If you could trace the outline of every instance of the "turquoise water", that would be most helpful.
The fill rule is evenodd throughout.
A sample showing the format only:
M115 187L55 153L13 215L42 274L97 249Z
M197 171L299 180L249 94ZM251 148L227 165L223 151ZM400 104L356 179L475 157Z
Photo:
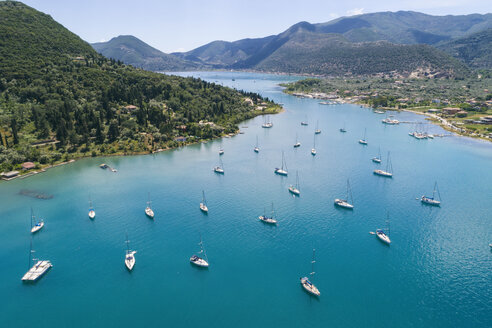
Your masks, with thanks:
M285 112L271 117L274 128L261 129L262 117L240 124L246 134L153 155L84 159L27 179L0 183L0 232L2 269L0 273L0 326L5 327L164 327L278 327L492 327L492 253L488 245L492 240L492 144L458 137L419 141L407 135L413 125L385 126L380 121L385 117L354 105L321 106L317 100L296 98L283 94L277 84L295 77L242 73L192 73L207 80L262 94L285 104ZM32 239L38 258L51 260L54 268L35 285L22 284L20 279L27 269L29 248L29 219L31 205L37 215L45 219L45 228ZM309 274L313 246L317 257L314 282L322 293L319 299L308 296L299 285L299 277ZM375 176L371 173L378 165L371 162L380 145L385 168L386 154L390 149L394 173L393 180ZM209 270L200 270L190 265L189 258L197 250L201 234L210 262ZM425 193L430 194L437 179L442 199L442 208L423 206L416 198ZM390 216L392 245L387 247L367 232L384 227L387 210ZM351 182L355 211L347 211L333 207L334 198L345 197L347 177ZM136 268L129 274L124 265L126 231L136 253ZM279 223L277 227L268 226L256 220L272 202L276 207ZM48 201L18 195L21 189L37 190L55 196ZM280 163L283 149L290 176L281 178L272 172ZM286 188L295 181L296 169L300 176L301 197L293 198ZM149 191L156 216L153 222L143 214ZM222 146L225 174L221 176L212 173ZM409 113L393 113L401 121L423 122L423 117ZM202 188L206 193L210 213L204 216L199 209ZM322 132L316 139L317 157L310 154L316 120ZM90 193L97 215L93 222L87 216ZM103 170L97 166L103 162L117 168L118 174ZM364 147L357 143L366 128L369 145ZM297 132L302 146L295 151L292 146ZM444 133L438 126L428 126L428 132ZM252 152L257 135L261 153ZM300 127L300 121L308 119L310 126ZM345 123L347 134L337 131Z

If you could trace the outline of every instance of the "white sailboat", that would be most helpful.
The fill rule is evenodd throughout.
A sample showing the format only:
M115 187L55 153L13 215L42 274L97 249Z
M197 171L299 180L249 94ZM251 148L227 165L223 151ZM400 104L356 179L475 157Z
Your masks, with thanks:
M41 278L52 266L51 262L47 260L43 260L35 259L33 255L35 251L32 248L32 238L31 240L29 258L28 270L21 279L22 281L29 282L34 282ZM32 262L36 263L31 267Z
M219 150L219 155L223 155L224 153L224 149L221 147Z
M367 145L368 143L366 139L366 128L364 131L364 137L358 141L360 142L359 143L363 145Z
M262 124L262 128L269 128L273 127L273 124L270 120L269 122L269 118L268 115L265 119L264 123Z
M279 175L287 176L288 174L288 173L284 157L284 153L282 150L282 164L281 168L275 168L274 172Z
M382 229L377 229L376 232L376 236L377 236L379 240L388 245L390 245L391 241L389 235L390 235L389 218L389 214L386 222L387 224L387 226L386 231Z
M200 204L200 210L205 213L208 213L208 208L206 204L205 195L203 189L202 191L202 202Z
M434 206L440 206L441 202L441 199L439 191L437 186L437 182L435 182L433 193L432 197L428 197L424 195L422 195L421 200L422 203ZM435 196L437 190L438 196L439 199L436 199Z
M44 226L44 222L42 219L39 221L37 221L34 215L33 210L31 207L31 233L35 233L42 229Z
M315 249L313 249L313 258L311 262L312 266L311 267L311 272L309 275L311 279L311 280L307 277L304 277L300 278L300 282L305 291L306 291L310 294L316 296L320 296L320 293L317 287L310 281L313 279L315 273L314 269L315 259Z
M297 148L301 146L301 144L298 140L298 136L296 132L296 141L294 145L292 146L295 148Z
M265 212L264 210L264 214L261 216L259 216L259 220L265 223L270 224L276 225L277 224L277 220L274 217L274 211L273 202L272 204L271 215L270 217L266 216Z
M148 198L147 207L145 209L145 213L148 217L153 219L154 217L154 213L151 207L150 193L148 193Z
M306 118L305 121L301 121L301 125L303 126L307 126L308 125L307 116L306 114Z
M299 180L298 171L296 171L296 186L290 185L288 189L290 193L291 193L296 196L298 196L300 195L300 191Z
M316 135L315 134L313 141L313 148L311 149L311 153L314 157L317 153L315 146Z
M95 211L92 204L92 201L89 195L89 210L88 215L90 219L94 219L96 214L95 215Z
M386 170L384 170L378 169L373 171L374 174L380 176L392 178L393 174L392 171L392 166L390 156L390 152L388 152L387 159L387 163Z
M254 148L254 152L259 153L259 149L260 151L258 144L258 136L256 136L256 144Z
M190 262L195 265L201 267L208 268L209 266L208 259L206 253L204 249L202 239L200 235L200 242L199 244L200 248L199 255L194 255L191 257L190 258ZM204 257L199 257L202 256Z
M353 201L352 193L350 187L349 181L347 178L347 194L346 199L335 199L334 203L338 206L347 209L352 209L355 207L352 205ZM348 202L349 198L351 203Z
M223 164L221 159L219 156L219 165L214 167L214 172L220 174L224 174Z
M315 134L320 134L321 132L321 131L318 126L319 122L318 120L316 124Z
M128 235L126 235L127 251L126 249L125 260L125 264L128 270L131 272L136 262L135 256L136 252L137 251L130 250L129 244Z
M346 131L345 126L345 122L343 127L339 129L340 132L345 133Z
M378 155L377 157L373 157L372 160L374 162L379 164L381 163L381 159L380 146L378 149Z

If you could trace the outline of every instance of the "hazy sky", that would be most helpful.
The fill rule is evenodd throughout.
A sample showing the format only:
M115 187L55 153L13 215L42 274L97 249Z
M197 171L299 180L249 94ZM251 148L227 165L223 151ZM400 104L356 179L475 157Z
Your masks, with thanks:
M377 0L369 1L347 0L302 0L296 1L282 0L146 0L25 0L23 2L36 9L50 15L61 24L88 42L106 41L117 35L134 35L154 47L165 52L186 51L215 40L233 41L244 38L261 37L279 33L301 20L312 23L326 22L337 17L363 13L386 11L411 10L436 15L482 13L490 13L492 9L492 2L488 0Z

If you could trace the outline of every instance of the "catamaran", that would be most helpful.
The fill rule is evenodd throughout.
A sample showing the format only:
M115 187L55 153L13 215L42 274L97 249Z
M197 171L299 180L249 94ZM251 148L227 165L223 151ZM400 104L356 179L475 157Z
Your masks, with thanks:
M190 262L196 266L208 268L209 266L208 259L206 253L204 249L202 239L200 235L200 244L199 242L200 250L198 254L201 255L199 256L197 255L192 255L194 256L190 257ZM204 258L200 257L201 256L204 256L202 257Z
M273 202L272 205L271 215L270 217L266 216L265 212L262 216L259 216L259 220L263 222L268 224L272 224L276 225L277 224L277 220L274 217L274 211Z
M223 164L221 159L219 156L219 165L214 167L214 172L220 174L224 174Z
M353 202L352 192L351 191L349 181L347 178L347 194L346 199L335 199L334 203L338 206L344 208L349 209L353 209L354 207L351 203L354 203ZM349 198L350 195L350 203L348 202Z
M31 207L31 233L35 233L42 229L44 226L44 221L41 219L40 221L36 221L33 211Z
M260 151L258 144L258 136L256 136L256 144L254 148L254 152L259 153L259 149Z
M379 164L381 163L381 159L380 146L378 149L378 155L377 157L373 157L372 160L374 162Z
M367 145L368 143L366 139L366 128L364 132L364 136L363 138L359 140L359 143L363 145Z
M284 153L282 150L282 164L281 168L275 168L274 172L279 175L287 176L288 174L288 173L284 157Z
M387 224L386 232L382 229L377 229L376 231L376 235L379 239L380 240L388 245L390 245L391 241L389 236L390 232L389 221L389 216L386 222Z
M384 170L378 169L373 171L373 173L380 176L392 178L393 175L392 170L392 166L390 156L390 152L388 152L387 159L387 163L386 170Z
M311 153L314 157L317 153L315 146L316 135L314 135L313 146L312 151L311 149Z
M150 193L148 193L148 198L147 207L145 209L145 213L148 217L153 219L154 217L154 213L151 207Z
M437 186L437 182L435 182L433 193L432 197L428 197L424 195L421 198L421 202L425 204L436 206L440 206L441 202L441 199L439 191ZM436 199L435 196L436 191L437 191L439 198L440 199Z
M293 147L296 148L300 147L301 145L301 144L298 140L298 136L296 133L296 141Z
M90 196L89 197L89 210L88 215L90 219L94 219L96 214L95 215L95 210L94 210Z
M136 262L135 255L136 251L130 250L128 237L128 233L126 236L126 238L127 248L125 256L125 264L128 270L131 271L133 268Z
M32 238L31 240L29 258L28 270L22 278L21 281L32 282L36 281L39 279L53 266L50 261L46 260L39 260L34 258L34 252L35 252L32 248ZM35 264L31 267L31 262L35 262Z
M303 288L309 293L315 296L320 296L320 293L318 289L311 281L315 273L314 271L315 257L315 249L313 249L313 258L311 262L312 266L311 273L309 274L311 278L311 280L307 277L304 277L300 278L300 282Z
M319 121L317 121L316 125L315 134L320 134L321 132L321 131L318 126Z
M208 208L206 204L205 195L203 189L202 191L202 202L200 204L200 210L205 213L208 213Z
M300 191L299 180L298 171L296 171L296 186L290 185L288 189L290 193L291 193L296 196L298 196L300 195Z

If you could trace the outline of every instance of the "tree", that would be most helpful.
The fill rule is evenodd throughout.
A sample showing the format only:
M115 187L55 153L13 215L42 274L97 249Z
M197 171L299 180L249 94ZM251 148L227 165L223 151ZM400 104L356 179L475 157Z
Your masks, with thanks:
M12 131L13 139L14 144L18 144L17 126L17 122L15 118L12 118L11 121L11 127Z

